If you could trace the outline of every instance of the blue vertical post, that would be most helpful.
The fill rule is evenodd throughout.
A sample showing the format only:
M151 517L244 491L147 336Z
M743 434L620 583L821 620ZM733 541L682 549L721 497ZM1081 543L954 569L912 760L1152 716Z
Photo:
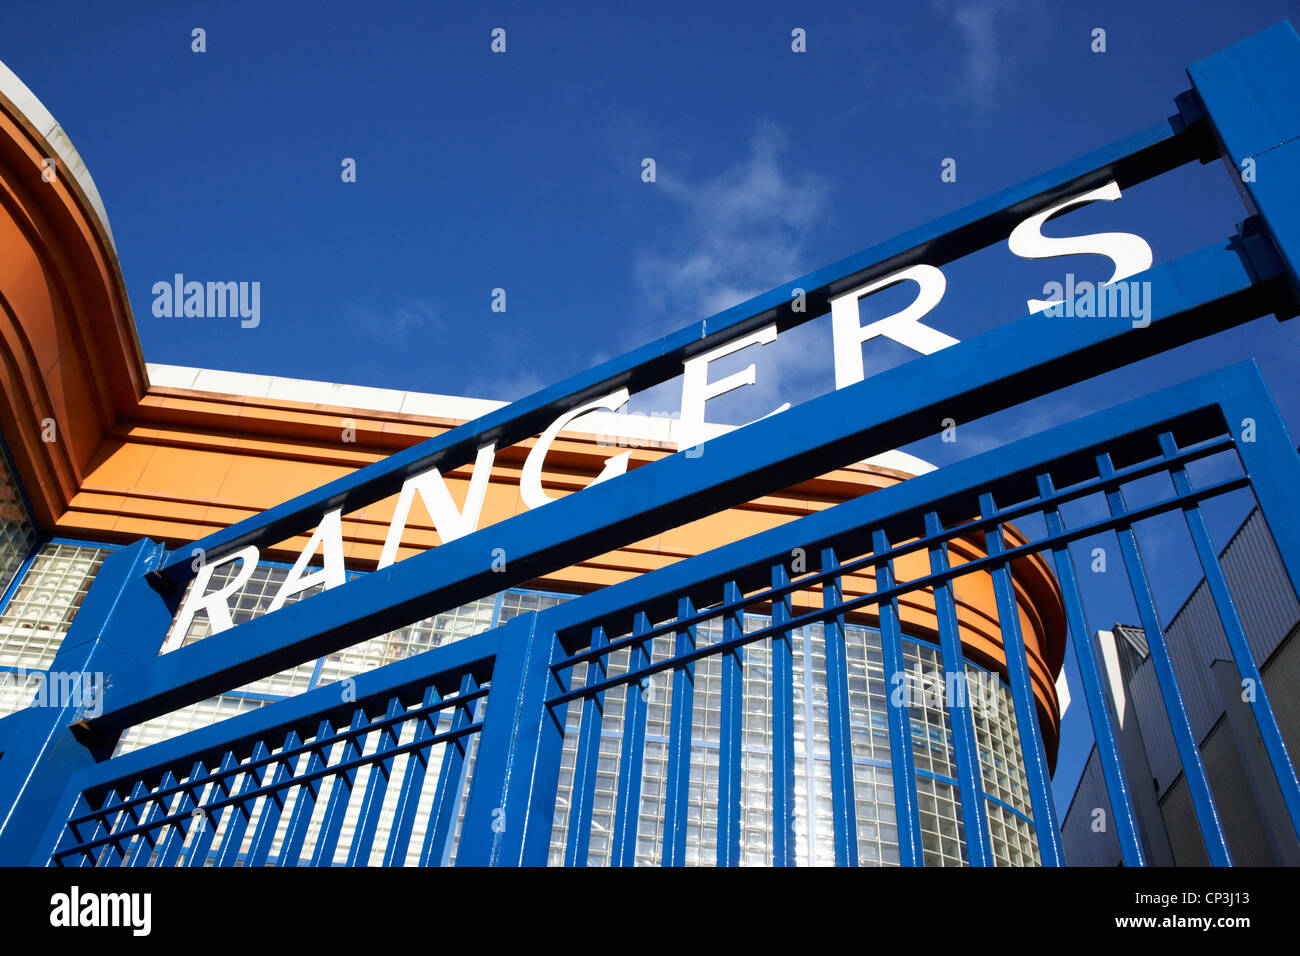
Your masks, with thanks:
M1116 829L1116 836L1125 866L1147 866L1131 792L1123 768L1093 649L1074 566L1067 542L1061 540L1052 550L1057 577L1061 588L1065 613L1104 779ZM1055 539L1065 534L1065 526L1056 506L1047 506L1043 511L1048 536ZM1043 499L1051 498L1056 491L1050 474L1037 476L1038 492Z
M161 544L143 539L107 557L49 668L50 686L76 686L80 690L61 701L56 694L46 694L46 706L29 707L0 721L0 817L0 859L11 861L31 859L50 823L50 808L59 804L71 772L109 758L120 735L101 736L85 730L82 720L113 704L113 674L158 654L176 604L161 595L146 581L146 573L160 567L166 551ZM58 679L62 675L82 675L76 682Z
M736 647L722 654L718 805L717 814L717 866L739 866L741 847L742 782L743 700L743 648ZM738 609L726 614L723 621L723 642L739 638L743 632L743 612ZM735 582L729 581L724 586L723 601L728 604L740 601L741 593Z
M617 800L612 847L612 863L617 866L633 866L635 862L643 770L648 703L645 683L639 679L627 683L623 716L622 748L617 789ZM635 670L650 663L651 655L644 643L629 648L629 670ZM651 628L647 615L639 611L635 617L633 634L644 634Z
M1019 614L1009 563L1003 562L991 570L1003 642L1003 649L1017 722L1019 745L1024 758L1026 779L1041 862L1045 866L1059 866L1063 864L1060 833L1030 674L1026 648L1020 627ZM995 558L1004 552L1003 525L998 521L985 533L986 553ZM992 494L984 493L979 496L980 509L985 517L998 513Z
M555 633L538 628L536 612L515 617L501 628L500 648L493 669L489 707L480 736L475 772L457 854L457 866L544 866L547 862L567 707L548 705L548 700L561 690L551 667L561 659L562 649Z
M1184 505L1184 515L1242 684L1252 689L1250 709L1290 818L1293 834L1300 837L1300 785L1256 662L1231 596L1223 570L1219 564L1204 517L1198 504ZM1189 494L1193 488L1184 467L1178 466L1170 469L1175 490L1179 495ZM1173 435L1167 432L1159 435L1161 449L1166 458L1177 456L1178 448Z
M793 658L790 633L787 629L774 636L771 641L772 669L771 673L773 754L772 759L772 799L773 861L776 866L796 866L795 805ZM774 625L785 623L793 617L790 595L785 593L772 601L772 620ZM784 566L777 564L772 567L772 589L780 589L790 582Z
M571 791L565 857L565 866L586 866L588 861L596 776L599 762L599 752L603 719L604 691L585 697L582 702L581 719ZM584 664L584 682L591 685L603 680L607 677L606 656L592 658ZM597 649L609 644L605 627L598 626L592 629L591 648ZM575 668L570 671L569 685L576 683Z
M453 832L462 796L461 782L471 740L463 735L445 742L420 855L420 866L443 866L450 855ZM457 694L458 703L452 707L448 722L448 732L461 731L474 722L476 709L482 705L482 698L477 696L467 700L477 689L477 683L472 672L461 676Z
M899 695L889 689L906 688L906 668L903 651L901 627L896 597L877 604L887 693L887 711L892 771L895 795L895 809L901 866L923 866L922 840L916 786L910 710L907 693ZM877 592L894 587L892 560L884 557L875 563L875 587ZM886 531L878 529L872 533L872 549L877 556L886 554L892 548Z
M1173 736L1210 863L1217 866L1231 866L1231 857L1221 822L1173 667L1133 530L1123 519L1128 511L1121 488L1117 487L1105 493L1111 516L1118 519L1116 530L1122 556ZM1109 454L1097 455L1098 472L1103 480L1113 478L1115 471Z
M673 676L669 738L662 862L666 866L681 866L685 863L689 808L690 761L694 711L694 662L689 662L674 669ZM696 650L697 625L692 624L677 630L675 637L675 656L683 656ZM694 617L695 607L690 597L684 596L678 600L678 620Z
M830 758L833 832L837 866L856 866L858 862L855 788L852 759L852 745L844 616L840 614L827 618L824 625L827 699L828 745ZM842 604L841 577L835 576L823 581L823 605L826 610L833 610ZM821 552L821 567L824 572L838 569L839 562L834 549L828 546Z
M951 582L945 581L934 586L933 591L945 673L945 696L954 745L954 760L957 771L963 824L970 866L980 867L992 865L992 850L974 727L973 707L966 678L966 666L960 638L955 600ZM929 548L931 573L943 573L949 569L947 542L940 541ZM932 511L924 515L925 535L937 539L944 532L938 514Z

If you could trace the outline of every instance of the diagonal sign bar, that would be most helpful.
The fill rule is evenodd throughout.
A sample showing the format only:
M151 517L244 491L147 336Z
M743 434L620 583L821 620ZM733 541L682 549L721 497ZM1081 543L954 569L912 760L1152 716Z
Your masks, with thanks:
M1267 237L1247 229L1245 235L1212 245L1136 276L1151 283L1152 313L1149 326L1134 329L1127 318L1063 319L1034 314L709 441L697 458L678 453L412 557L117 674L105 693L103 714L91 724L109 730L128 726L430 615L569 566L634 541L936 433L945 416L967 422L1271 312L1289 301L1281 266ZM506 554L506 568L493 570L495 551Z
M491 442L502 448L539 434L561 414L621 387L635 393L682 374L682 362L774 322L780 332L826 314L830 298L914 264L942 265L1004 239L1021 220L1065 198L1114 180L1124 189L1196 159L1215 158L1207 124L1198 110L1189 108L1189 121L1178 115L920 227L795 280L540 391L196 541L169 554L157 575L177 587L194 577L192 552L199 549L210 564L250 544L267 547L314 528L324 512L342 507L345 514L397 493L406 479L435 466L444 471L472 462L479 447ZM792 289L804 289L805 310L792 309Z

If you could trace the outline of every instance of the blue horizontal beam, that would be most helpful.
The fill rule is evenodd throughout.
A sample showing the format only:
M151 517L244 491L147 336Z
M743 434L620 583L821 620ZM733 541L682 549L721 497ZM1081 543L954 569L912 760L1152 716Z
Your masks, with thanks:
M1098 318L1079 321L1031 315L709 441L697 458L678 453L417 555L121 673L104 694L104 713L93 724L103 728L121 727L169 711L505 588L517 585L627 544L933 434L945 417L972 420L1269 312L1273 302L1273 281L1254 281L1277 273L1277 263L1258 256L1248 263L1246 244L1233 239L1148 270L1134 280L1152 282L1152 313L1148 327L1133 329L1129 319Z
M98 764L73 779L80 793L111 780L140 779L151 784L179 761L203 761L213 767L227 751L241 755L250 752L259 741L277 740L293 730L305 736L314 734L322 721L345 722L356 710L377 707L380 713L387 701L395 696L411 703L422 701L426 687L436 682L445 696L458 688L461 673L478 669L480 682L489 680L492 663L499 648L500 630L492 630L441 646L354 676L355 685L345 701L339 683L326 685L113 758L111 762Z
M407 478L435 466L446 471L473 461L477 448L491 441L503 448L540 433L563 412L624 386L635 393L681 374L683 361L775 321L783 331L826 313L830 298L912 264L942 265L1003 239L1026 217L1066 197L1115 179L1124 188L1172 169L1204 154L1206 137L1200 123L1189 127L1175 116L955 212L785 284L474 420L182 547L170 554L158 574L177 585L193 577L192 552L200 548L209 563L250 544L267 547L313 528L327 510L341 508L347 513L396 493ZM805 310L793 311L792 289L805 290Z
M1054 469L1058 463L1074 458L1090 458L1094 450L1119 444L1129 435L1144 433L1182 419L1193 419L1204 409L1214 409L1229 397L1251 407L1269 394L1255 362L1246 361L952 464L721 547L593 592L545 611L546 626L562 633L583 631L606 622L630 608L648 611L652 617L671 617L659 606L688 594L699 607L712 603L727 580L737 580L745 592L760 586L767 567L788 564L792 547L802 547L809 556L808 570L815 571L820 548L841 540L855 529L870 529L922 517L940 504L986 489L995 492ZM1213 412L1222 431L1222 415Z

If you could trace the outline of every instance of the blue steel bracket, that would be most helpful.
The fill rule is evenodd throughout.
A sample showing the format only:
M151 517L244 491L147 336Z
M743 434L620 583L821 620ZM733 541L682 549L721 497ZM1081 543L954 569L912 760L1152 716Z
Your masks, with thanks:
M533 612L512 619L500 628L500 648L493 674L490 702L482 732L456 860L457 866L543 866L547 864L567 706L547 703L560 687L552 668L563 653L555 632L543 623L543 613Z
M1282 21L1192 65L1187 71L1234 182L1251 212L1260 215L1281 257L1294 294L1300 297L1300 39L1291 23Z
M166 549L156 542L144 539L108 556L50 666L47 688L68 687L75 676L78 692L63 700L51 689L43 706L30 706L0 721L0 851L0 861L26 860L48 821L50 811L74 771L108 761L120 735L119 729L93 727L93 718L104 705L116 675L124 669L142 665L158 651L158 642L148 636L163 634L176 606L160 600L145 581L145 574L160 564Z

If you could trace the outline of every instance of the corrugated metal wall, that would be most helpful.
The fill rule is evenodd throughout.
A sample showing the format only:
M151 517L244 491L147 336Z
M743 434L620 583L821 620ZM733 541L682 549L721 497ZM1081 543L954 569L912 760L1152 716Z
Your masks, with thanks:
M1202 744L1202 756L1236 862L1271 862L1272 858L1227 724L1209 666L1215 659L1232 659L1210 591L1203 580L1166 628L1166 640L1194 734ZM1220 556L1228 586L1284 736L1294 758L1300 751L1300 638L1300 607L1262 515L1257 509L1251 513ZM1207 862L1150 658L1134 667L1128 691L1158 786L1176 863L1193 865ZM1080 807L1108 806L1095 750L1089 759L1062 827L1068 857L1072 850L1081 865L1110 865L1118 860L1118 848L1108 852L1091 833Z
M1110 818L1110 806L1095 745L1089 756L1071 804L1063 818L1062 841L1066 863L1071 866L1118 866L1123 860ZM1103 833L1093 829L1096 808L1104 809L1106 828Z

